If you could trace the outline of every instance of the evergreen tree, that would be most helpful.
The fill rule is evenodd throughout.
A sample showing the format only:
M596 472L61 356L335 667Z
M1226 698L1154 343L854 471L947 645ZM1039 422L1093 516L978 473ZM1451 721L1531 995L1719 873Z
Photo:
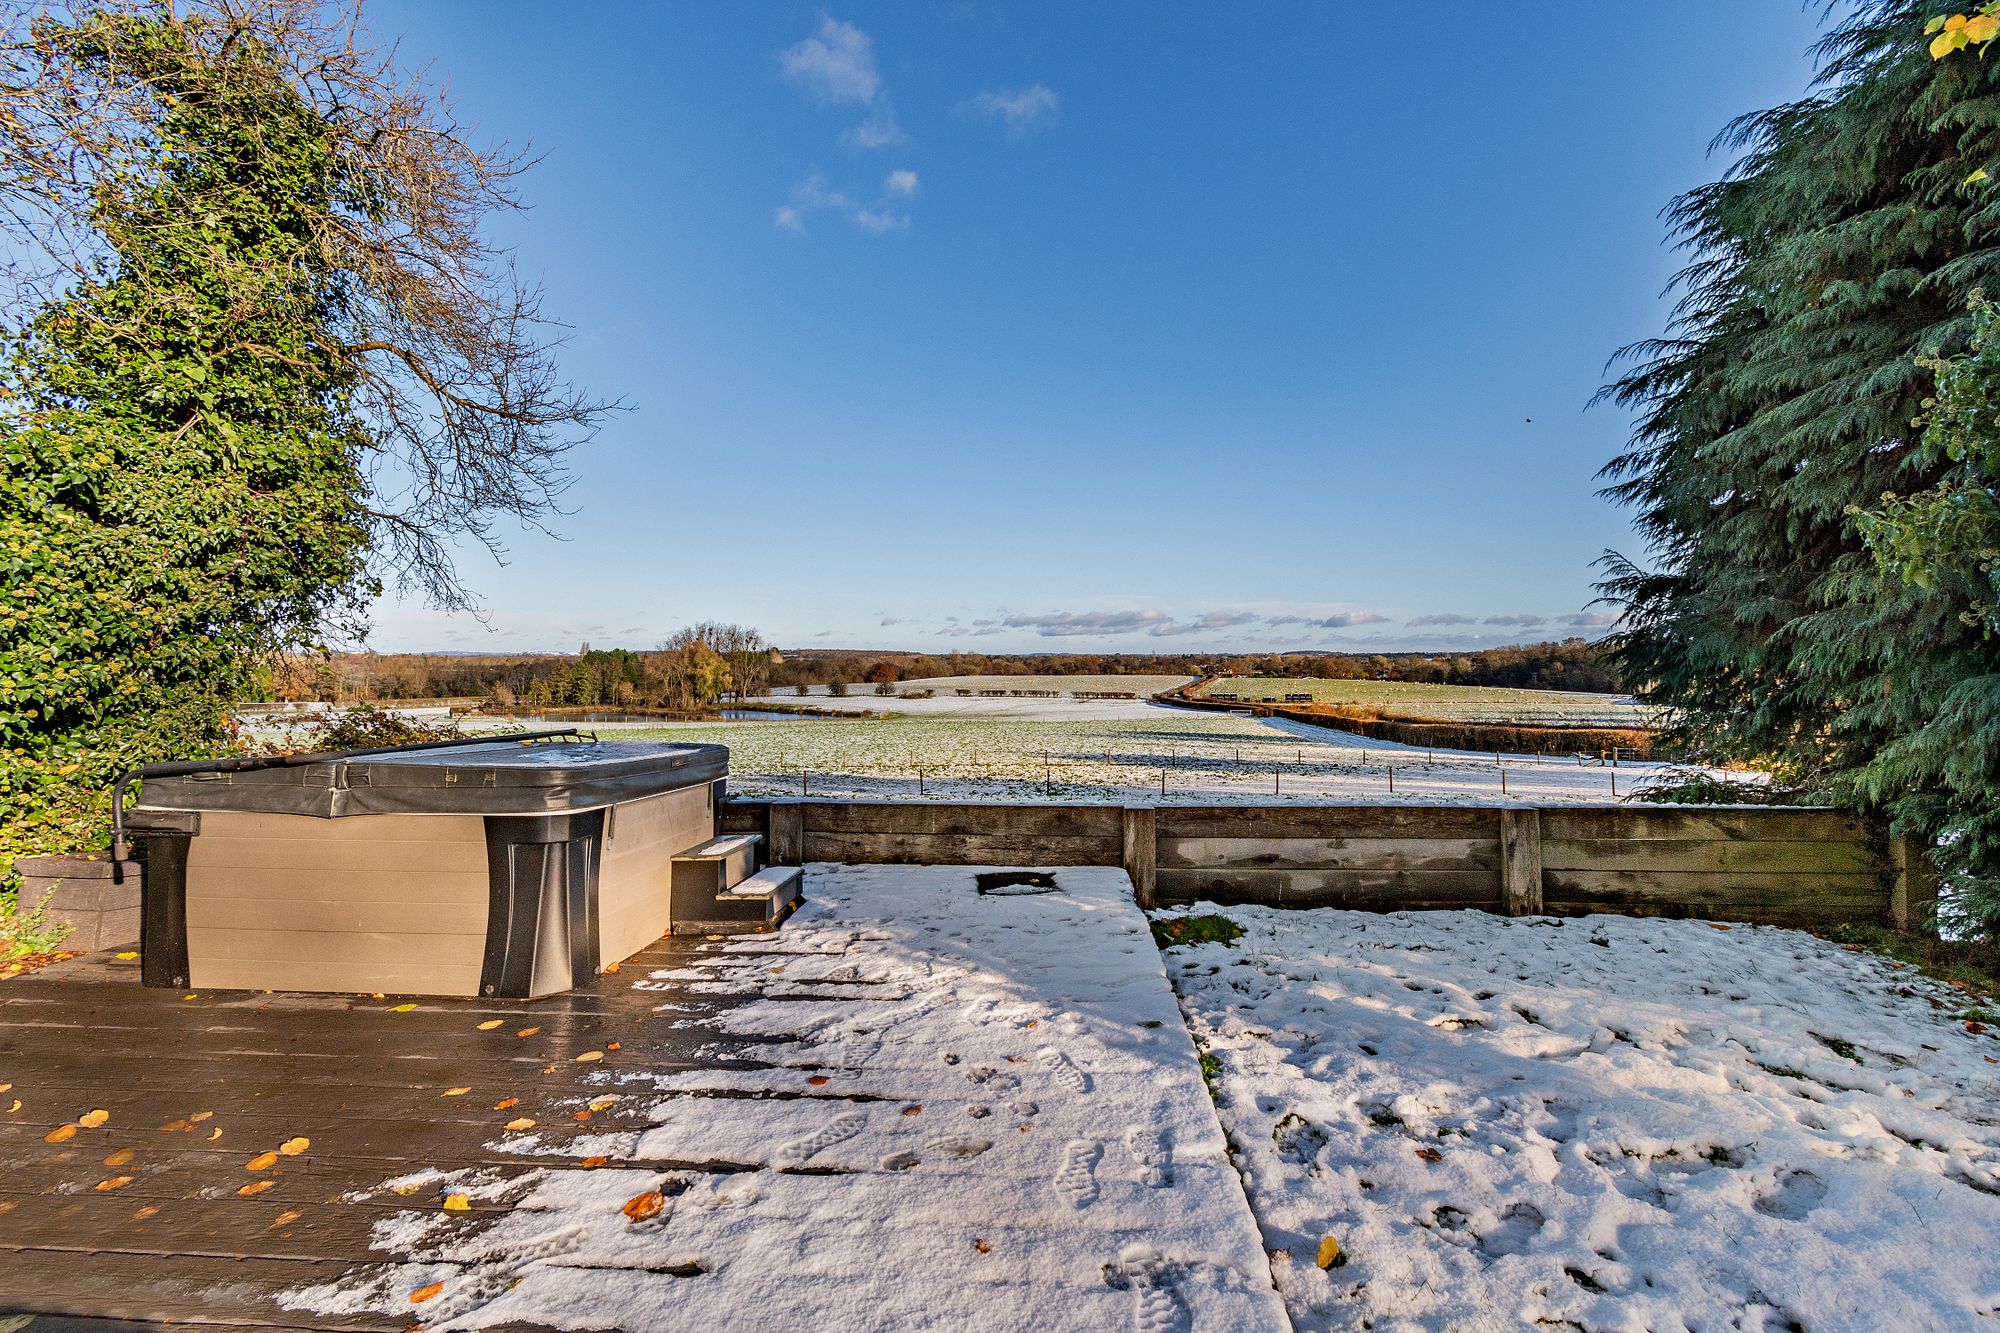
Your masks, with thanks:
M1651 570L1612 556L1605 591L1628 608L1618 662L1649 699L1674 709L1674 733L1695 759L1771 763L1788 791L1888 816L1895 831L1938 848L1965 905L1990 924L2000 920L2000 841L1964 838L1968 816L2000 806L2000 774L1989 753L1974 775L1896 760L1937 721L1958 686L1994 673L2000 656L1959 589L1918 585L1881 569L1866 546L1861 513L1887 495L1923 492L1939 481L1946 463L1920 444L1921 421L1934 380L1922 359L1961 352L1970 336L1969 294L2000 275L2000 194L1979 173L2000 168L2000 61L1931 58L1924 7L1906 0L1867 0L1831 30L1821 44L1822 74L1808 98L1739 120L1721 141L1745 153L1725 178L1676 200L1668 216L1691 255L1671 336L1630 350L1634 364L1606 393L1640 411L1633 444L1608 467L1614 496L1636 507L1654 558Z

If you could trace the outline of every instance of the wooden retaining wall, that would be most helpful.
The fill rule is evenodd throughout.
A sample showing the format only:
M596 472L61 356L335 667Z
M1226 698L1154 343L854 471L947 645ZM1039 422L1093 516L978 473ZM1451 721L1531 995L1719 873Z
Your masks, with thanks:
M1611 912L1799 925L1863 922L1920 928L1928 919L1934 893L1924 860L1880 839L1865 822L1833 811L1766 807L1710 808L1615 806L1077 806L736 798L722 808L722 831L766 833L774 861L1048 866L1117 864L1128 870L1145 905L1199 901L1376 910L1479 908L1515 914Z

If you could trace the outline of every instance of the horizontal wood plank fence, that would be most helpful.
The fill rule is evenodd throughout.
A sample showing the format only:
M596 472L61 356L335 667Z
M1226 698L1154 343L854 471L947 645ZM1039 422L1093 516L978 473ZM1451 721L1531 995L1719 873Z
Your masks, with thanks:
M1613 806L1176 806L1142 807L733 798L722 808L723 831L766 833L774 860L897 864L1118 865L1127 869L1145 906L1199 901L1374 910L1477 908L1517 914L1611 912L1795 925L1862 922L1920 929L1929 920L1935 888L1924 857L1883 839L1864 821L1832 811L1773 807L1705 808Z

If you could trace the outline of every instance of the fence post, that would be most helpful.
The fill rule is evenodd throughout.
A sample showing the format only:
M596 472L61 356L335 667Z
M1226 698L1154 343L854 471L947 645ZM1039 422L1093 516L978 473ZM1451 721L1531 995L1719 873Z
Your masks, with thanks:
M804 802L778 799L768 805L768 851L771 864L785 866L804 864L803 825Z
M1937 872L1928 853L1905 838L1897 837L1889 841L1890 860L1894 873L1890 902L1891 926L1900 931L1933 932L1937 889Z
M1156 906L1156 813L1152 807L1124 807L1122 813L1123 850L1122 864L1133 884L1136 902L1143 910Z
M1506 914L1514 916L1541 914L1543 907L1541 835L1538 808L1504 809L1499 812L1502 899Z

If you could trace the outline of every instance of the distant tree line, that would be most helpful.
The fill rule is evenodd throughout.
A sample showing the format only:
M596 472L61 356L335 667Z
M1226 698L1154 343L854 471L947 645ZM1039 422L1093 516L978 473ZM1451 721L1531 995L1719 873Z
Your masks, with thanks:
M941 655L774 649L756 629L706 622L682 630L653 650L582 648L577 654L489 655L351 653L287 658L271 676L269 692L274 699L348 702L477 697L499 708L624 707L687 710L798 687L829 686L843 694L852 686L893 687L899 681L958 676L1187 675L1219 671L1248 675L1391 680L1432 683L1615 692L1624 686L1598 646L1582 639L1445 654L1178 654Z

